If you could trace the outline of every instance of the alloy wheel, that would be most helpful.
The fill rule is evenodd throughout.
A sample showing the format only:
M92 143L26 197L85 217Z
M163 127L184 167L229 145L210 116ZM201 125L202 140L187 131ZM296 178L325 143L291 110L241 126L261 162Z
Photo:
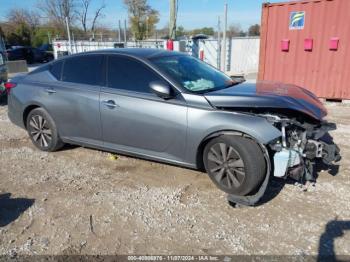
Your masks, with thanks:
M49 126L47 121L43 116L39 115L34 115L30 117L29 126L29 131L30 135L35 143L39 146L43 148L45 148L49 147L52 141L52 131Z
M231 146L224 143L217 143L212 146L209 151L207 155L208 161L208 170L212 176L217 182L220 185L226 188L230 189L234 187L237 188L241 186L245 179L246 174L245 173L244 163L241 157L237 151Z

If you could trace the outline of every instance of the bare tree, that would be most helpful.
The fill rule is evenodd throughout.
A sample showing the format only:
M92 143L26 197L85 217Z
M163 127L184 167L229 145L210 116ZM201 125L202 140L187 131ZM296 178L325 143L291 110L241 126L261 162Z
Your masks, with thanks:
M242 31L241 26L238 24L231 24L228 29L227 34L228 38L236 37L240 36L240 32Z
M24 45L30 45L35 35L37 30L40 25L40 18L38 13L20 8L14 8L10 9L6 17L7 21L4 27L6 33L6 37L10 42L19 44Z
M87 15L91 0L81 0L81 10L77 12L84 31L85 32L87 32Z
M77 10L77 14L81 23L83 31L86 33L88 30L88 15L90 7L91 1L92 0L80 0L81 2L81 4ZM92 20L90 29L93 34L96 28L96 24L99 18L103 16L102 11L106 6L103 2L102 3L101 5L94 13Z
M28 11L22 8L15 8L10 10L6 17L8 21L14 24L19 24L23 23L28 25L32 30L35 30L40 24L40 18L39 14L33 11Z
M91 27L91 31L94 32L96 27L97 20L104 15L100 12L106 7L105 4L102 4L95 12L94 18L93 18Z
M61 29L64 28L65 24L65 19L67 16L69 24L74 24L76 20L76 5L75 0L40 0L38 7L42 10L44 14L51 24Z

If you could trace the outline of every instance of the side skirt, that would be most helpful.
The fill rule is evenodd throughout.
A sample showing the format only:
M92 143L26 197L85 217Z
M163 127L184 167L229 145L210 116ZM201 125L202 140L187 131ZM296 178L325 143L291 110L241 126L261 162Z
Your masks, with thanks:
M148 160L160 163L168 164L180 167L188 168L190 169L197 170L196 164L192 164L184 162L177 161L165 158L158 157L146 154L139 153L134 151L127 151L125 150L108 147L106 147L106 146L84 141L79 141L74 139L66 138L61 138L64 143L66 143L80 146L88 148L97 149L103 151L115 153L118 153L122 155Z

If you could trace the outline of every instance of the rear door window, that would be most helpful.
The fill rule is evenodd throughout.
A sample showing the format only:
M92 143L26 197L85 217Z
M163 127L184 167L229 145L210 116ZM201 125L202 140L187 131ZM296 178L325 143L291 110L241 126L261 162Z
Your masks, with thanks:
M107 77L107 87L142 93L151 93L149 83L153 81L161 80L161 77L150 68L146 65L139 61L135 59L116 55L108 56Z
M103 55L84 55L65 59L64 62L63 68L62 81L75 83L82 84L93 85L97 85L101 86L105 84L104 70L103 63Z
M58 61L51 65L50 70L51 74L58 80L61 80L62 69L63 65L63 61Z

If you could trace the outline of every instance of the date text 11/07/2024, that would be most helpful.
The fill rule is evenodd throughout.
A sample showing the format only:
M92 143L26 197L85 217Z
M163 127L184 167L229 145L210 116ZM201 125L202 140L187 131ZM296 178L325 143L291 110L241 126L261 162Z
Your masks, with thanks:
M202 256L128 256L127 259L129 261L218 261L220 257L216 256L212 256L204 255ZM222 260L225 261L227 261L227 259ZM229 259L228 262L230 261Z

